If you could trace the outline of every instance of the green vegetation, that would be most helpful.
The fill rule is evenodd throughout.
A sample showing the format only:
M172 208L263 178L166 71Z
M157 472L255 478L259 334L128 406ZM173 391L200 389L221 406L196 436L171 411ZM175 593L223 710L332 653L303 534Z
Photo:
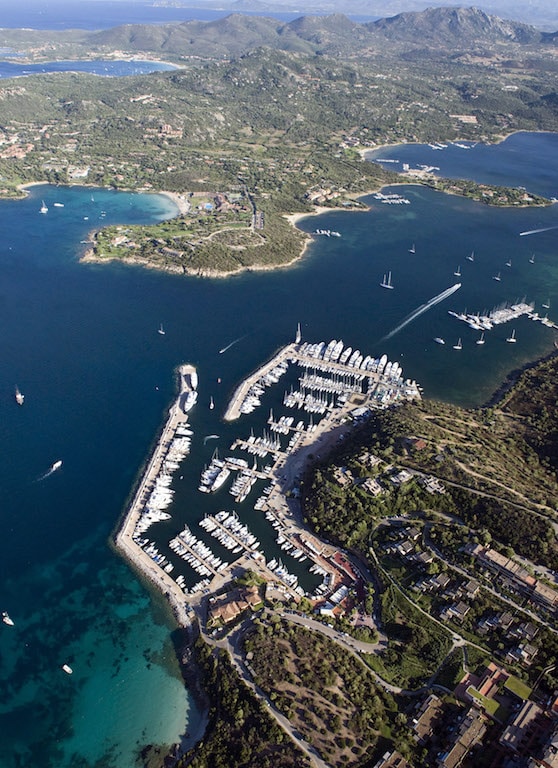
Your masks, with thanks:
M424 684L443 662L449 652L451 645L450 634L411 604L396 587L390 586L382 593L382 618L384 630L389 639L387 652L377 655L367 655L367 662L382 678L391 683L407 689L417 688Z
M552 41L533 29L521 28L515 38L502 35L498 22L482 16L483 36L479 37L478 10L468 9L457 22L446 9L432 9L422 14L410 14L395 25L358 25L343 17L305 18L288 23L236 16L210 23L193 22L165 27L126 27L94 33L74 31L67 33L1 30L1 43L35 59L112 56L116 49L126 54L161 55L180 64L181 69L142 76L106 79L84 74L58 73L1 82L2 122L0 129L0 195L18 196L17 185L27 182L82 183L147 191L165 190L186 196L193 207L173 222L150 227L111 228L92 243L95 259L117 258L173 271L204 275L289 263L300 254L305 237L285 220L285 213L312 212L314 205L362 207L355 198L386 183L409 179L362 160L361 151L385 143L459 139L492 141L513 130L558 130ZM466 181L424 179L419 182L495 204L540 204L546 201L519 190L492 188ZM198 210L199 202L223 195L242 198L230 206ZM477 58L471 60L472 39Z
M272 719L264 707L238 677L226 653L218 652L212 653L210 648L199 638L195 646L197 660L202 669L205 687L211 702L208 725L203 739L178 762L178 768L189 765L193 768L228 768L241 765L247 768L301 768L310 764L307 759Z
M244 648L257 684L267 693L276 708L285 715L304 739L313 745L331 766L340 766L347 764L362 765L386 745L383 737L395 739L400 748L406 749L407 735L404 729L399 737L395 728L396 702L378 686L359 660L325 636L276 617L269 622L257 622L244 641Z
M527 685L522 681L518 678L514 676L510 676L504 684L504 687L513 693L520 698L524 700L528 700L532 693L532 688Z
M537 454L542 462L554 472L558 471L558 432L556 428L558 421L558 405L556 397L556 378L558 374L558 357L553 357L526 370L512 389L505 397L502 406L503 413L512 424L516 424L524 435L526 441Z

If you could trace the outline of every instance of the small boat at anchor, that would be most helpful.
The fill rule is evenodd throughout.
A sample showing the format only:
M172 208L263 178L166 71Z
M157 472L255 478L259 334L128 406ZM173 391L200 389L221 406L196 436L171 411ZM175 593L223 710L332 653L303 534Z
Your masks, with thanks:
M21 406L24 402L25 396L24 396L16 385L15 390L15 399L17 404Z
M457 342L453 347L454 350L461 350L462 348L462 341L460 337Z
M445 345L445 341L443 338L439 337L435 337L434 340L434 342L441 345Z
M73 669L67 664L63 664L62 667L61 667L64 672L69 675L73 674Z
M9 626L15 626L15 625L14 621L10 618L9 614L5 611L3 611L1 615L3 623L4 623Z
M211 410L213 410L215 406L214 405L214 401L212 396L210 397L209 408Z
M42 204L40 209L40 213L42 214L46 214L48 212L48 208L45 203L43 199L42 201Z
M466 257L467 260L471 262L474 262L474 251L472 251L471 254Z
M161 335L165 335L165 331L162 324L160 324L158 331L159 334Z
M415 244L413 243L411 247L410 249L409 247L409 253L414 254L416 253Z
M501 280L501 275L499 271L497 274L498 275L493 276L493 280L500 282Z
M476 344L478 345L482 345L485 343L484 334L484 330L479 338L479 339L476 340Z
M460 266L458 266L456 270L454 272L454 276L461 277L461 275Z
M505 340L509 343L515 343L517 340L515 334L515 329L513 329L510 337L509 337Z
M390 271L387 276L387 280L385 274L384 274L382 282L380 284L381 287L388 289L393 289L394 287L391 282L391 271Z

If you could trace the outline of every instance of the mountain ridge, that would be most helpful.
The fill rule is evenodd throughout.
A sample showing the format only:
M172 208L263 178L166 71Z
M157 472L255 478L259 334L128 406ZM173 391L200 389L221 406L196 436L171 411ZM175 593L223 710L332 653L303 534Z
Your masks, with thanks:
M206 58L226 58L260 47L290 51L338 56L351 55L373 48L373 52L396 52L410 45L429 49L476 50L481 46L513 45L517 46L540 45L556 46L558 32L543 32L532 26L491 15L475 7L459 7L429 8L419 12L408 12L366 23L354 22L342 13L323 16L303 15L289 22L283 22L273 18L232 13L220 19L204 22L196 20L160 25L125 25L83 35L82 42L95 50L109 48L130 51L162 52L177 56L192 56Z

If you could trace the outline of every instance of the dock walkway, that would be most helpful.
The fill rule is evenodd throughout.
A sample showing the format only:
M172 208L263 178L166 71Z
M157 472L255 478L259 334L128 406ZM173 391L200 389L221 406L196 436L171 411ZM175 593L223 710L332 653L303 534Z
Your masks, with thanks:
M169 445L179 424L188 422L188 417L183 408L185 395L191 390L191 375L197 371L193 365L185 364L178 367L179 381L179 394L169 411L169 416L158 441L148 462L128 510L115 537L116 546L132 564L139 571L159 588L170 599L177 619L181 625L186 626L190 623L185 611L184 594L173 578L155 564L148 554L133 539L134 530L143 510L145 502L165 459Z
M242 381L235 391L223 417L224 421L234 421L241 415L240 406L246 397L251 387L260 379L271 371L275 367L282 362L296 355L298 345L291 343L283 348L273 357L263 365Z

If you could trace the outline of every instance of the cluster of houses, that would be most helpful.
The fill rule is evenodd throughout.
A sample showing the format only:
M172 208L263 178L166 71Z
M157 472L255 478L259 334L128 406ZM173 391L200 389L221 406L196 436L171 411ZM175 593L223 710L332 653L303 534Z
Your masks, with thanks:
M207 619L208 625L213 624L227 624L239 617L245 610L253 610L262 604L262 599L259 589L256 585L242 587L237 587L219 596L210 597L208 602Z
M333 478L339 486L344 487L351 485L357 485L362 489L374 496L387 492L391 489L400 487L415 479L428 493L445 494L445 488L442 482L436 477L415 472L404 468L400 469L389 465L384 471L375 476L368 476L364 478L354 475L352 471L345 467L333 467ZM373 469L381 463L381 459L370 452L366 451L357 458L366 468Z
M516 591L528 597L528 599L554 614L558 608L558 591L534 576L513 560L493 549L476 544L472 544L466 547L465 552L478 560L480 564L487 567L490 571L495 572L500 576L506 586L512 591Z
M532 700L532 690L519 679L500 666L490 662L478 675L466 673L454 691L455 701L432 693L420 703L410 717L409 722L415 741L427 750L431 764L443 768L456 768L462 764L475 765L475 756L489 749L492 766L524 766L528 768L558 768L558 699L547 704ZM392 751L383 755L373 768L410 768L411 764L399 753Z
M435 574L423 573L414 584L413 589L422 594L431 596L440 621L454 621L461 625L471 612L473 603L479 594L482 585L474 578L466 579L449 572L443 571ZM498 638L506 647L504 658L507 663L520 665L525 668L530 667L538 652L538 647L534 642L539 630L533 622L518 619L509 611L504 611L493 611L477 620L473 630L482 636L498 632ZM402 526L391 531L388 540L381 547L386 554L404 559L407 563L425 567L435 560L430 552L422 550L419 545L422 535L419 529L413 526ZM518 578L527 578L530 588L535 580L526 570L514 563L512 573ZM499 562L503 556L497 553ZM474 551L479 548L475 544ZM504 558L509 563L514 562Z

